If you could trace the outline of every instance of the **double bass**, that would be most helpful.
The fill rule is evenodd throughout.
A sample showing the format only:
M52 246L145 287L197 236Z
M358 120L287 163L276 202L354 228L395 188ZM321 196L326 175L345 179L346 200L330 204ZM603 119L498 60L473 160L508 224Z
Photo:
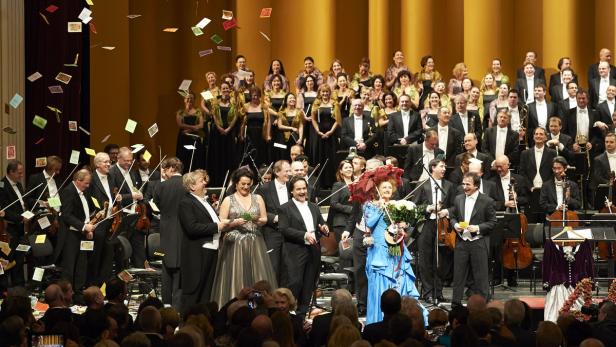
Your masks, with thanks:
M520 233L518 238L509 238L505 239L502 250L502 259L503 267L510 270L520 270L529 266L532 262L533 257L531 248L525 240L525 234L528 229L528 222L526 216L519 211L516 195L514 190L515 184L514 178L512 176L509 186L509 200L514 201L514 207L506 209L511 213L515 213L519 216L520 222Z
M605 198L605 206L598 212L612 214L616 213L616 208L612 206L613 187L616 174L614 171L610 171L608 178L609 186L608 190L608 194ZM600 258L601 259L605 260L614 256L614 243L606 241L598 241L597 244L598 253Z

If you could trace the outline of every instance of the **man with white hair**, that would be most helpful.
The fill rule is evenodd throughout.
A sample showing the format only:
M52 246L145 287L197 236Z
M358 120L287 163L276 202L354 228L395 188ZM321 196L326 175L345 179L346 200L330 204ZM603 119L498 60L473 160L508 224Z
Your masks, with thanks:
M598 76L590 80L589 85L590 106L593 108L597 108L597 105L607 99L607 90L608 86L612 85L616 85L616 77L610 76L610 66L608 62L603 61L598 64Z
M336 313L336 308L340 303L345 302L352 303L352 294L346 289L337 289L333 294L331 298L331 308L332 312L316 316L313 320L309 338L309 346L322 346L327 345L327 338L329 335L331 322L333 317Z

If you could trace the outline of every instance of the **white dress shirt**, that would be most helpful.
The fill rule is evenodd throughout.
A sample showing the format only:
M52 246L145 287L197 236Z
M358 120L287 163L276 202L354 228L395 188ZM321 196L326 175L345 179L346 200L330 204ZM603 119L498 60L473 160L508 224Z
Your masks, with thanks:
M599 97L598 101L601 102L607 99L607 95L606 92L609 85L609 77L601 77L599 86L599 90L598 97Z
M570 97L568 98L569 102L569 109L574 108L578 107L577 106L577 101L575 97Z
M616 171L616 152L612 154L606 151L606 155L607 155L610 168L610 171Z
M505 176L501 177L501 184L504 195L504 201L506 202L510 200L509 197L509 187L511 178L511 174L509 173Z
M363 143L363 117L362 115L358 116L353 115L354 133L354 140L358 143Z
M557 149L558 151L562 151L564 149L564 145L560 142L560 132L557 134L551 134L550 132L550 140L558 140L559 142Z
M7 175L6 177L7 179L18 198L22 207L22 208L25 212L26 209L26 206L24 202L23 197L16 182L13 182Z
M314 235L315 231L314 224L314 220L307 201L301 202L293 198L292 200L295 205L298 209L306 227L306 232ZM309 243L304 236L305 244L310 244Z
M442 188L443 187L442 180L436 179L434 181L430 180L431 181L426 183L426 184L430 183L431 187L432 201L435 207L438 202L441 202L442 198L442 193L439 188L437 188L436 184L438 184L438 186ZM433 220L437 218L435 212L432 212L429 218Z
M107 213L111 213L113 207L111 204L114 200L111 194L110 186L108 180L108 175L102 174L98 170L94 171L96 172L107 196L108 202L109 200L109 205Z
M147 170L143 170L139 169L139 174L141 178L142 182L147 182L149 179L150 173L149 169Z
M610 115L612 115L614 113L615 105L615 99L611 99L613 100L606 99L608 108L609 110Z
M509 107L509 111L511 115L510 123L511 125L512 130L517 131L519 131L521 122L520 119L519 110L517 106L514 108Z
M563 98L566 98L568 94L568 92L567 87L565 83L562 83L561 86L562 90L562 94Z
M545 129L547 129L548 112L547 107L545 100L543 101L536 101L536 104L535 102L537 112L538 122L539 127L541 127Z
M584 135L589 141L589 117L588 110L587 108L581 109L583 108L577 108L577 114L576 118L577 124L577 134L580 135Z
M496 134L496 143L495 154L497 158L505 154L506 143L507 137L507 133L508 129L506 127L502 128L501 127L497 127Z
M75 185L74 181L73 184L79 196L85 216L84 223L86 224L90 222L90 212L88 203L83 192L79 190L79 188ZM72 230L78 230L72 226L68 228ZM85 224L82 230L82 231L85 230Z
M280 205L284 204L284 203L288 202L288 192L286 184L281 183L276 179L274 179L276 191Z
M469 130L468 129L468 113L466 112L462 113L459 113L460 117L463 127L464 131L464 135L468 134Z
M48 190L50 198L51 197L55 197L58 193L58 189L55 181L52 177L52 176L48 174L44 169L43 171L44 177L47 183Z
M542 157L544 153L544 147L539 148L535 146L534 149L534 156L536 164L536 174L534 178L533 179L533 187L538 188L542 186L543 182L540 173L540 166Z
M429 149L425 147L425 141L423 146L422 144L423 150L423 166L427 168L429 167L429 165L430 161L434 159L435 157L434 151ZM419 181L423 181L427 179L429 177L425 170L421 169L422 173L419 178Z
M437 125L439 144L439 148L445 152L446 153L447 152L448 134L448 125L447 125L443 127L439 125Z
M406 111L401 111L401 116L403 127L403 138L407 137L409 132L410 120L410 112Z
M464 221L469 223L479 194L479 190L468 196L465 197L465 202ZM467 229L462 233L461 238L466 241L473 241L479 238L479 234L473 237Z
M123 176L126 181L126 185L129 187L131 192L133 192L135 191L135 187L132 181L132 179L129 171L125 170L120 166L119 165L117 166L120 172Z
M532 77L526 77L527 88L525 92L526 92L526 104L528 104L534 101L534 76L530 76Z
M202 198L192 192L191 195L197 199L204 207L208 213L208 214L214 223L220 223L220 220L214 209L212 207L207 201L206 198ZM202 247L209 249L218 249L219 244L220 232L217 232L213 237L212 241L205 242Z
M555 186L557 201L557 206L559 206L563 204L563 185L562 187L563 181L555 181Z

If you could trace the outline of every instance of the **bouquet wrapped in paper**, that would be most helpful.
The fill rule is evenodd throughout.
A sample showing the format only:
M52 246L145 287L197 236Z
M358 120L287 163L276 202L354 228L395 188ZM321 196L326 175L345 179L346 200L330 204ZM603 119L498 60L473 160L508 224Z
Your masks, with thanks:
M397 201L390 201L385 205L386 215L386 221L389 225L385 233L385 239L389 247L388 252L394 256L401 256L404 243L404 238L408 232L417 227L418 223L422 222L425 218L424 214L425 206L416 206L413 202L406 200L399 200Z

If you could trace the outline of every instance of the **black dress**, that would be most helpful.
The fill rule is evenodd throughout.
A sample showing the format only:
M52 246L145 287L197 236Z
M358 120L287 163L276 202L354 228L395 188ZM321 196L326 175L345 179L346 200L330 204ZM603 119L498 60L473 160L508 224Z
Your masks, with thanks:
M268 146L263 136L263 124L265 120L264 114L261 110L260 112L246 112L246 139L249 143L249 149L256 149L250 153L258 168L261 164L269 164L270 156Z
M185 133L181 130L180 130L177 137L176 152L176 157L182 161L183 165L183 172L186 173L190 170L201 169L205 169L205 148L203 138L203 134L198 132L191 132L190 135ZM182 117L182 123L186 125L195 125L199 123L199 120L202 116L201 111L197 110L196 114L193 115L187 114L183 109L177 113ZM193 151L185 148L188 145L193 145L195 148L193 155ZM191 164L191 157L192 159L192 167Z
M336 168L334 164L336 149L336 138L334 133L326 139L321 138L317 133L313 126L312 128L311 139L315 139L311 143L311 149L312 155L311 160L311 164L314 165L321 163L322 174L320 176L320 186L326 188L331 187L334 181ZM320 132L325 133L331 130L336 121L333 114L333 107L329 106L321 106L316 113L316 120ZM327 165L324 164L327 159L329 159Z
M303 131L305 142L305 146L304 144L305 149L304 151L307 156L311 159L311 151L310 140L312 132L312 127L311 122L306 122L304 125L304 133ZM317 97L309 97L305 96L305 93L301 93L304 101L304 109L303 107L304 114L309 116L312 109L312 105Z
M219 132L214 121L210 132L208 157L207 164L207 168L211 181L210 186L218 187L222 186L227 170L231 174L236 165L236 144L234 131L230 131L228 134L224 135ZM232 107L226 106L221 106L217 108L220 116L221 126L224 130L230 126L230 117L229 112Z

